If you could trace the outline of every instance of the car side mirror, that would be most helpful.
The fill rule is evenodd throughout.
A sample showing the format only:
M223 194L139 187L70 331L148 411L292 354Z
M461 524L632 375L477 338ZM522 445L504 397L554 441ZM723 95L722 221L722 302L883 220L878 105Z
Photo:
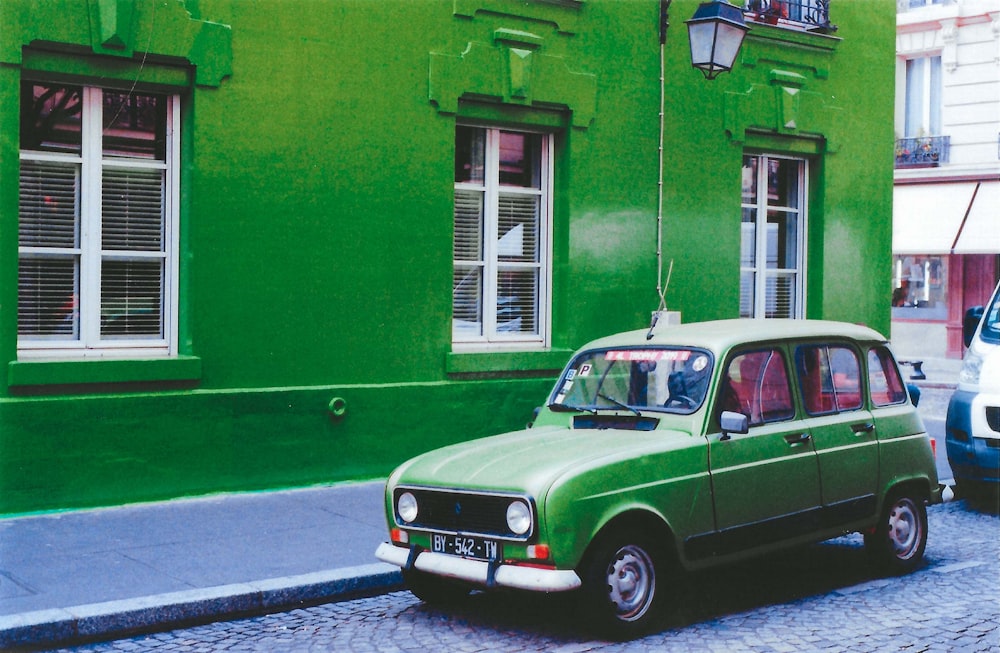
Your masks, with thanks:
M917 385L913 384L907 384L906 387L910 400L914 407L918 406L921 394L921 390Z
M729 440L732 434L747 434L749 429L748 417L744 414L731 411L722 411L720 418L720 423L722 434L722 440Z
M965 313L963 320L963 337L966 348L970 347L976 330L982 319L985 310L983 306L977 306L969 308Z

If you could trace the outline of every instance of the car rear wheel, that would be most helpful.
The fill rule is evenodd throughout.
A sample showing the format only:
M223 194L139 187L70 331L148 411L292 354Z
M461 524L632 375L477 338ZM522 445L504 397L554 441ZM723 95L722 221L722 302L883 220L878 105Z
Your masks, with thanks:
M423 572L414 569L408 570L403 569L401 573L408 590L419 599L427 603L442 604L455 603L468 595L471 590L469 586L462 583Z
M884 511L873 533L865 534L865 545L874 560L885 572L899 574L910 572L920 564L926 547L928 527L925 502L903 493L890 496L885 505Z
M602 634L617 638L631 638L644 633L662 610L664 588L659 576L664 567L662 557L648 539L637 533L626 533L612 538L607 538L597 544L585 562L583 596L591 624Z

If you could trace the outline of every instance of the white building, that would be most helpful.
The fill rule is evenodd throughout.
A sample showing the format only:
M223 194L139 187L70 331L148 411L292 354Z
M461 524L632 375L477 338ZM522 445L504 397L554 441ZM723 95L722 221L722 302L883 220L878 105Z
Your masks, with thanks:
M961 319L966 307L985 302L1000 273L1000 0L897 0L896 135L893 252L893 332L910 324L929 335L926 355L962 356Z

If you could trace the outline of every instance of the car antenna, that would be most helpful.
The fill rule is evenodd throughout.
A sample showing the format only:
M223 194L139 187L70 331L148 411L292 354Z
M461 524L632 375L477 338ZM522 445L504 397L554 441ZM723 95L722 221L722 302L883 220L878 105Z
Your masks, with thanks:
M668 269L667 278L665 283L662 288L658 287L657 290L660 300L659 308L653 312L650 327L646 337L647 341L652 339L654 330L662 314L666 309L665 294L670 281L674 261L671 259Z

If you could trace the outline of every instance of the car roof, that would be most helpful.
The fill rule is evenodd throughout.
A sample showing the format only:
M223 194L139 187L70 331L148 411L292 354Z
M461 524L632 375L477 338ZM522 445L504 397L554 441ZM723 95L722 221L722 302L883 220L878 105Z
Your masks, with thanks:
M824 320L772 319L730 319L663 326L620 333L595 340L587 344L583 349L616 347L659 346L670 345L700 347L719 352L741 344L790 339L842 338L860 341L885 343L886 339L878 332L866 326L843 322Z

